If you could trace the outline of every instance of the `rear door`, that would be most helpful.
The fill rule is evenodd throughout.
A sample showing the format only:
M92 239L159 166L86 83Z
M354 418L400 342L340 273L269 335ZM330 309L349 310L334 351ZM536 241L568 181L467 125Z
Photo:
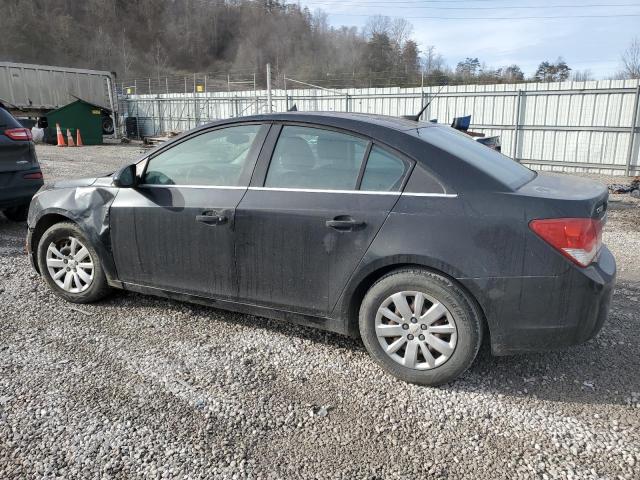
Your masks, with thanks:
M322 128L287 124L280 128L274 127L264 148L251 186L239 205L236 214L239 299L249 302L312 315L325 315L331 310L344 286L397 200L404 180L411 166L411 161L395 156L391 168L383 172L385 162L380 159L389 153L366 138L346 132ZM371 168L365 170L368 157Z
M268 130L268 126L259 124L243 124L199 132L150 158L136 188L124 188L120 190L110 210L111 235L114 255L119 279L128 282L206 297L237 298L237 284L235 262L235 209L246 191L258 153Z

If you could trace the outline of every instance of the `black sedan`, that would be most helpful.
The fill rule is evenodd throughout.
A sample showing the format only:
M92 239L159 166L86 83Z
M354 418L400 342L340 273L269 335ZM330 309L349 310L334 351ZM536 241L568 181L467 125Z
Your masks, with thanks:
M608 196L606 189L590 181L538 174L448 127L388 117L345 114L286 113L221 121L195 129L163 145L111 176L62 182L39 193L30 205L28 243L32 263L57 295L72 302L93 302L116 288L173 298L268 317L279 318L362 338L367 350L386 370L405 381L434 385L452 380L471 365L485 337L496 355L566 346L586 341L597 333L606 318L616 273L614 257L601 241Z
M23 127L0 103L0 209L8 219L15 221L26 221L30 200L35 193L43 184L43 178L37 158L30 130Z

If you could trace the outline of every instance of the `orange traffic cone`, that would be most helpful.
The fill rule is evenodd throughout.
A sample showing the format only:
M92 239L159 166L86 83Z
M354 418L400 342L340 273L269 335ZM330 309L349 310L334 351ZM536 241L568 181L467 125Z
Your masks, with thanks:
M75 146L73 138L71 134L70 129L67 129L67 143L69 147L73 147Z
M57 146L60 147L66 147L66 146L62 132L59 124L57 123L56 122L57 142Z
M84 146L83 143L80 131L80 129L77 129L76 140L76 146L79 147Z

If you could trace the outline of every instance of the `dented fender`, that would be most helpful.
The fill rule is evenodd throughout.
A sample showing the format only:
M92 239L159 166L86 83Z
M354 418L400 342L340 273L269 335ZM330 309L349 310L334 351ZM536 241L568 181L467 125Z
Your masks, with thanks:
M84 179L62 182L49 186L44 186L33 198L30 206L27 223L28 227L27 249L33 266L38 272L37 259L37 245L43 233L50 225L46 218L54 215L63 217L77 224L100 256L108 280L112 283L118 279L111 247L109 227L110 220L109 215L110 207L119 190L112 185L111 177L103 178Z

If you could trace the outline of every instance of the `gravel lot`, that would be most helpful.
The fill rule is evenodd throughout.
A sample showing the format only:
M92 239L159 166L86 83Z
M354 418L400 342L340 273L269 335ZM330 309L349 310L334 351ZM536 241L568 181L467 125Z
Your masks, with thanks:
M359 341L275 321L128 293L118 293L98 304L77 307L57 299L31 269L23 251L26 224L11 224L0 215L0 478L371 478L640 478L640 223L640 203L624 195L612 199L605 239L617 258L620 274L610 319L598 337L584 345L553 353L495 358L484 351L458 382L438 389L408 385L381 373ZM47 179L76 177L111 171L138 155L140 147L115 145L70 150L40 145L37 150Z

